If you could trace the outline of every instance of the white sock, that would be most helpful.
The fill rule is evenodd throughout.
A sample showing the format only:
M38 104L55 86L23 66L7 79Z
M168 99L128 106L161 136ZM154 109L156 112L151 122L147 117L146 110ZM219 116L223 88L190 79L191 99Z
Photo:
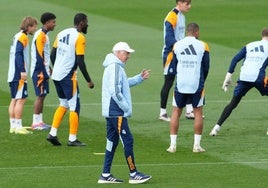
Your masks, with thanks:
M160 116L166 114L167 114L167 113L166 109L162 108L160 108Z
M196 146L200 146L201 139L202 135L194 134L194 145Z
M43 123L43 114L41 112L39 115L39 122L42 123Z
M171 146L176 148L177 142L177 135L170 135L170 146Z
M21 129L22 127L22 119L15 119L15 128L17 129Z
M69 134L69 141L73 142L74 141L77 139L76 135L74 134Z
M137 172L132 172L134 173L130 173L130 177L131 175L132 177L136 175Z
M216 124L213 129L217 131L220 131L221 126L220 126L217 124Z
M107 177L111 174L109 173L102 173L103 178L104 177Z
M186 113L191 113L193 110L192 104L187 104L186 107Z
M49 134L52 136L57 136L57 128L51 127Z
M33 124L35 124L39 123L39 114L33 114Z
M10 128L16 128L15 119L14 118L10 118Z

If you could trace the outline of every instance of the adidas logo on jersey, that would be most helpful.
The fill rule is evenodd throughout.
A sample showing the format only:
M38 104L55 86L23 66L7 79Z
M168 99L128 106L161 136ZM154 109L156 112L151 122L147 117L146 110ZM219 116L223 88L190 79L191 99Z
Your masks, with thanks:
M249 51L252 52L264 52L264 48L261 44L259 47L256 47Z
M181 51L181 55L197 55L197 54L193 46L194 45L189 45L187 49L186 47L182 53Z

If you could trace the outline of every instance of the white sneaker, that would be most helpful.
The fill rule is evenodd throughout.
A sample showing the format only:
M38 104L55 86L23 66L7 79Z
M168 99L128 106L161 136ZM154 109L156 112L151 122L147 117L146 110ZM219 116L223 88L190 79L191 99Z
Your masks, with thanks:
M193 111L189 113L185 113L185 118L188 119L195 119ZM202 116L203 120L205 117L203 114Z
M31 128L34 130L47 130L51 128L51 126L47 124L42 122L43 123L36 123L31 125Z
M193 148L193 151L194 153L205 152L205 149L203 148L199 145L195 145Z
M146 175L140 172L135 172L137 173L133 176L130 176L129 181L130 184L139 184L144 183L146 182L152 178L152 176L148 175Z
M170 122L170 118L167 114L163 114L159 116L159 120Z
M166 151L170 153L175 153L176 151L176 147L170 146Z
M188 119L194 119L194 113L192 112L188 113L185 113L185 118Z
M266 133L268 136L268 130L267 128L267 133Z
M211 136L216 136L220 130L220 126L219 125L215 125L209 134Z

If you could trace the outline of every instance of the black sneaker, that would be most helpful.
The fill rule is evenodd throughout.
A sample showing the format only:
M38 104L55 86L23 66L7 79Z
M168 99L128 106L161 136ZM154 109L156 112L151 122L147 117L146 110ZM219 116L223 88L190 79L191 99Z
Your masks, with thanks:
M123 183L123 180L120 180L116 178L111 174L107 177L104 177L101 175L98 181L99 184L110 183Z
M76 139L75 141L68 141L67 146L86 146L86 144L81 142L80 141Z
M61 144L58 140L57 136L53 136L49 134L48 133L47 139L46 137L47 141L48 141L55 146L61 146Z

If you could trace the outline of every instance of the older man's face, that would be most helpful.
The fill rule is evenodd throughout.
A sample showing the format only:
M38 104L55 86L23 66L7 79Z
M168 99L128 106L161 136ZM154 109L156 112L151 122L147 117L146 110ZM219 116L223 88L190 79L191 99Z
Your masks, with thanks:
M130 56L130 53L122 50L123 51L118 51L116 55L117 55L117 56L122 62L126 63Z

